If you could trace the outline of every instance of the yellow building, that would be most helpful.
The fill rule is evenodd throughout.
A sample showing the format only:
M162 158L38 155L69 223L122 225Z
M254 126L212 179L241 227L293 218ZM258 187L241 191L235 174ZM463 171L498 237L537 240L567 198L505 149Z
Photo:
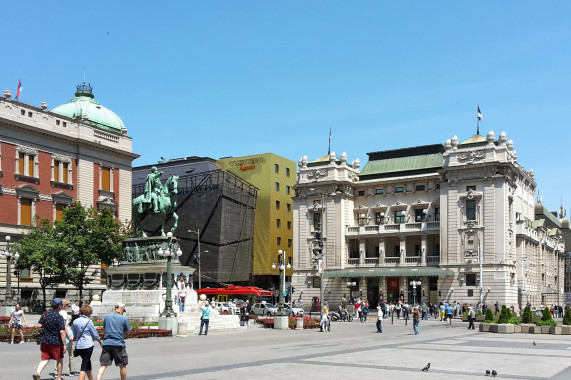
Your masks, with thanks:
M272 263L277 260L278 250L284 250L288 261L293 259L293 188L296 182L296 163L290 160L272 153L266 153L246 156L222 158L217 163L223 169L235 174L258 188L258 194L255 213L254 236L254 247L252 273L252 284L268 289L271 283L277 287L279 283L279 269L272 269ZM292 276L293 270L289 269L285 271L288 277Z

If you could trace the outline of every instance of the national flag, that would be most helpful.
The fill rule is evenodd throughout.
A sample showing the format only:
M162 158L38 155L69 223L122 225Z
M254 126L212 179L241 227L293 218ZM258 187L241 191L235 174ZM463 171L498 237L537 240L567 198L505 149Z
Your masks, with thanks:
M482 120L483 118L479 105L478 104L477 113L478 120Z
M16 99L18 99L22 90L21 82L20 78L19 81L16 95Z

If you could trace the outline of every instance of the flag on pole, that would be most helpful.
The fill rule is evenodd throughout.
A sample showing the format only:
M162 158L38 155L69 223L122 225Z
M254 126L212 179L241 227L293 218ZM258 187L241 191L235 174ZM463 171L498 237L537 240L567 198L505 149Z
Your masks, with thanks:
M330 152L331 142L331 126L330 128L329 139L329 143L328 154L332 153Z
M20 78L19 81L16 95L16 99L18 99L22 90L21 82Z
M477 113L478 120L482 120L483 118L479 105L478 104Z

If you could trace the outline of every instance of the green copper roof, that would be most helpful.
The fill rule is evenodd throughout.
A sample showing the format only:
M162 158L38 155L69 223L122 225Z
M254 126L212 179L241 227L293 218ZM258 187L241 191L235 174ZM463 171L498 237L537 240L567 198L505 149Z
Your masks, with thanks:
M121 119L112 111L101 105L93 97L90 85L86 85L84 81L83 85L77 86L76 97L72 98L69 103L63 104L52 109L51 112L66 116L72 119L82 120L85 123L100 128L119 133L124 133L125 126Z
M379 160L369 161L365 166L359 175L366 175L386 173L396 172L400 172L432 168L442 167L442 155L439 153L433 153L431 154L421 155L404 157L390 158Z
M381 277L404 276L453 276L454 272L451 270L442 268L426 267L421 267L419 268L348 268L340 270L328 270L324 271L323 276L326 278L353 277Z
M485 142L487 141L485 137L478 134L473 136L467 140L461 143L460 145Z

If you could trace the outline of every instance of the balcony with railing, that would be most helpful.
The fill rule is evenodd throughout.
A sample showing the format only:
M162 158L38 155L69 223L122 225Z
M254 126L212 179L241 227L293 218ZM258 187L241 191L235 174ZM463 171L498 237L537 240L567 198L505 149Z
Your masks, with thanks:
M374 225L358 226L348 226L346 230L346 236L350 237L365 236L389 235L390 234L412 232L428 232L432 231L437 232L440 230L440 221L420 221L422 222L404 223L395 223Z

